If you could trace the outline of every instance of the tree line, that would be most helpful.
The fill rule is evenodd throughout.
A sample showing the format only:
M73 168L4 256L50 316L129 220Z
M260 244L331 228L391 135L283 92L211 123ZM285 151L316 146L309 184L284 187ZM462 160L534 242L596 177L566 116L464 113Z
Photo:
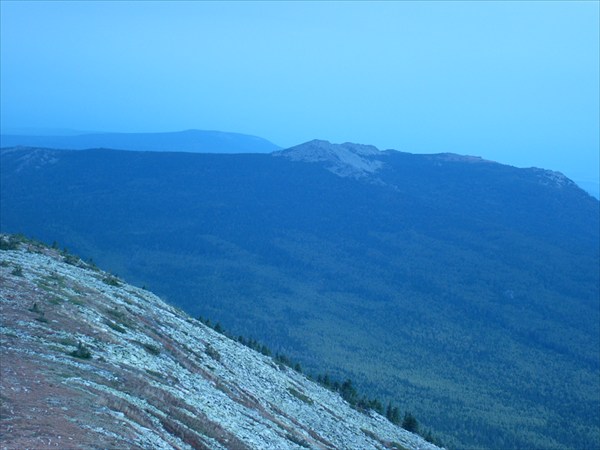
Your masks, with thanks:
M227 332L219 322L212 323L210 319L200 316L196 319L215 331L252 349L264 355L273 359L280 369L289 368L305 375L309 379L332 391L337 393L353 408L366 414L370 411L374 411L383 416L392 423L399 426L408 431L420 435L429 442L442 447L443 445L430 431L421 429L418 421L412 413L407 411L402 415L399 407L390 401L385 408L379 399L371 398L361 395L350 378L342 382L331 378L327 373L314 376L303 372L301 364L285 355L280 353L273 354L270 348L253 338L247 338L241 335L236 337Z

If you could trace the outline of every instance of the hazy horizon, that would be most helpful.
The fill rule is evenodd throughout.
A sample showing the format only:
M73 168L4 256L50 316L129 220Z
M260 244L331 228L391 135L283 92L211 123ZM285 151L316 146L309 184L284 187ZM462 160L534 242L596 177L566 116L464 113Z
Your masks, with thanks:
M520 167L534 166L563 172L574 180L599 183L599 111L598 2L289 2L1 2L1 131L19 128L89 130L93 132L162 132L198 129L257 135L285 148L316 138L337 142L357 142L414 153L451 153L468 154Z

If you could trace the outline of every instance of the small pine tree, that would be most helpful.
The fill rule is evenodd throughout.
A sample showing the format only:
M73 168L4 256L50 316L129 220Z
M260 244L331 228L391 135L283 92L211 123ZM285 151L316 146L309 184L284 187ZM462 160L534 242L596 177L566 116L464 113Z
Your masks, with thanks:
M262 345L260 349L260 353L261 353L266 356L270 356L271 355L271 351L270 350L266 345Z
M378 400L376 399L372 400L371 401L371 408L375 411L381 414L383 414L384 410L383 404Z
M428 442L432 443L434 442L434 438L430 430L428 430L423 437Z
M392 409L390 421L395 424L399 424L401 420L400 417L400 411L398 407L393 407Z
M419 428L417 419L409 412L406 412L401 426L406 430L414 433L418 433Z
M351 380L347 378L347 380L343 382L339 389L342 397L351 404L356 403L357 392L353 385Z

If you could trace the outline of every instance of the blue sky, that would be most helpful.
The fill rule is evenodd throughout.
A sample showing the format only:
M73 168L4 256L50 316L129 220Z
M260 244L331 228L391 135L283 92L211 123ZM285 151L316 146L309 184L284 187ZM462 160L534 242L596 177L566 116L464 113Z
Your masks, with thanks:
M594 1L346 2L17 2L2 0L1 4L1 129L30 128L133 132L144 131L173 131L193 128L240 132L261 136L285 147L316 138L339 142L352 141L417 153L452 152L470 154L518 166L535 166L562 171L576 180L599 180L599 3Z

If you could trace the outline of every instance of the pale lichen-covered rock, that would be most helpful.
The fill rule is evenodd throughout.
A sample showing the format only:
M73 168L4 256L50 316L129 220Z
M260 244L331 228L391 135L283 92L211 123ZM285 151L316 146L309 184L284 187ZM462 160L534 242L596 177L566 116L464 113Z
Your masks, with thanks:
M350 143L335 144L322 140L314 140L282 151L274 152L273 155L286 158L292 161L313 162L323 163L328 170L342 177L346 177L361 178L375 173L383 167L383 162L378 159L382 153L375 146Z
M214 331L146 291L126 284L70 255L30 242L15 243L1 234L0 277L1 327L0 430L2 449L43 448L258 449L316 448L329 449L433 449L437 447L391 423L376 413L362 413L353 409L338 395L325 389L290 369L278 367L272 360Z

